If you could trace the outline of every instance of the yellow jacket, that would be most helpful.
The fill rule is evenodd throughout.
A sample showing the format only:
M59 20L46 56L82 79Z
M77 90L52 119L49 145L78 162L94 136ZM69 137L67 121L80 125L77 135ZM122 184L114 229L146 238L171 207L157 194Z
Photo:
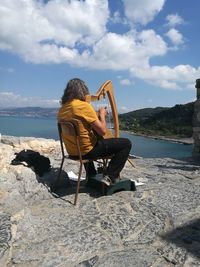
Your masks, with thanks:
M92 106L92 105L84 101L78 100L79 99L74 99L66 103L59 109L58 114L58 120L65 120L63 119L69 120L73 118L73 119L77 119L81 121L80 128L79 126L80 136L80 146L82 155L84 155L88 153L94 146L96 144L97 138L92 129L91 124L92 123L98 119L96 112ZM73 137L68 136L63 133L62 137L67 150L69 155L78 155L78 154L75 142L74 143Z

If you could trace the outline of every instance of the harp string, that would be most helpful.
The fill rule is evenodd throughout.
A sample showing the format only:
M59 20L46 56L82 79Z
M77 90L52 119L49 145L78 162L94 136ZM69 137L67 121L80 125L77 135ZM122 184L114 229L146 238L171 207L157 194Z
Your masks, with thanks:
M101 85L97 91L98 92L94 95L89 95L86 97L86 101L94 106L94 109L98 111L101 106L106 106L108 111L108 115L106 120L107 126L107 130L106 134L103 138L119 137L119 125L117 109L114 97L114 94L112 85L112 81L108 80ZM105 97L106 99L109 104L105 104Z
M105 94L103 94L103 99L102 97L99 101L91 102L91 103L96 111L97 113L98 111L101 107L106 108L108 115L106 117L106 125L107 129L109 129L113 134L113 130L112 115L112 111L110 103L107 95Z

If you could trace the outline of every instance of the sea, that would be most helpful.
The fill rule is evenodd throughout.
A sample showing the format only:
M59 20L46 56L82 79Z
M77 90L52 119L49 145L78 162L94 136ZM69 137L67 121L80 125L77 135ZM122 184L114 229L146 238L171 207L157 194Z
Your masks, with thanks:
M3 135L19 136L30 137L35 137L48 138L58 140L57 122L55 118L41 118L9 116L0 116L0 133ZM174 142L164 140L152 139L153 138L139 136L124 132L120 132L122 137L126 137L130 139L132 143L132 147L131 154L139 157L150 158L157 158L155 157L163 158L165 157L179 159L177 158L192 157L192 145L186 144L182 144Z

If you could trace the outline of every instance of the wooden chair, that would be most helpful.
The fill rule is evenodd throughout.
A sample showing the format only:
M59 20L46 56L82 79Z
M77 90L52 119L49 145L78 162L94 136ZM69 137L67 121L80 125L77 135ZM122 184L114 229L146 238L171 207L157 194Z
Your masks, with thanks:
M80 181L83 168L83 164L88 162L91 161L95 161L102 165L104 171L106 168L108 163L109 157L90 160L86 160L82 159L82 157L80 147L80 138L79 127L80 121L76 119L71 119L73 120L67 121L68 120L59 121L57 125L58 127L59 136L61 148L62 155L62 159L59 171L57 178L57 183L60 179L60 177L63 165L65 159L68 159L79 162L79 169L76 190L74 201L74 205L76 205L79 191L80 187ZM68 154L65 154L65 151L62 137L62 133L64 133L69 136L72 136L77 147L78 155L76 156L72 156Z

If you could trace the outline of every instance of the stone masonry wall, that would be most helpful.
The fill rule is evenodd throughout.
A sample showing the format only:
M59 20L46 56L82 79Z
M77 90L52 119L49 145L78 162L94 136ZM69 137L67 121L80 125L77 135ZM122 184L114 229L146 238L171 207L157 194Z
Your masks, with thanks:
M200 158L200 79L197 79L196 82L197 94L197 99L194 106L194 111L193 128L193 135L194 141L193 156L199 158Z

